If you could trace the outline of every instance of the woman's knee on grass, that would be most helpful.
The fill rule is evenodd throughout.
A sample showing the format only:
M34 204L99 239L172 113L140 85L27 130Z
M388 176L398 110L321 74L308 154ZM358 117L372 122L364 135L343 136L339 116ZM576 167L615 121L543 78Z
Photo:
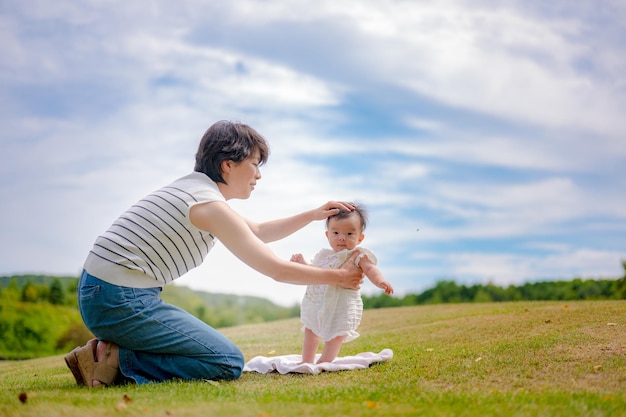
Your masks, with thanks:
M242 374L244 365L244 361L242 356L241 360L236 363L224 364L222 367L222 372L221 379L226 380L234 380L239 378Z
M213 357L206 361L209 368L219 367L219 371L215 378L222 380L234 380L239 378L242 374L245 363L243 353L238 350L223 355L219 358Z

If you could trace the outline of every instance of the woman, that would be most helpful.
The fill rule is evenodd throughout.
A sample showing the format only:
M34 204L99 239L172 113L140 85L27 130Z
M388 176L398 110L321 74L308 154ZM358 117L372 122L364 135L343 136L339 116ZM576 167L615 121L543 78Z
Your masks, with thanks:
M237 379L241 374L244 363L243 355L236 346L213 328L183 310L163 302L159 297L161 287L201 264L217 238L238 258L259 272L281 282L296 284L334 284L357 290L362 282L362 272L354 263L357 252L339 269L330 270L312 267L279 259L265 244L288 236L315 220L322 220L343 210L350 211L355 207L344 202L329 202L318 208L287 218L261 223L254 223L239 216L226 202L231 199L248 199L261 175L259 168L268 160L269 150L265 139L246 124L222 121L211 126L204 135L199 145L194 172L152 193L127 210L95 243L86 260L78 289L79 308L85 324L97 338L69 353L65 359L78 384L93 387L132 381L139 384L176 378L188 380L200 379L219 380Z

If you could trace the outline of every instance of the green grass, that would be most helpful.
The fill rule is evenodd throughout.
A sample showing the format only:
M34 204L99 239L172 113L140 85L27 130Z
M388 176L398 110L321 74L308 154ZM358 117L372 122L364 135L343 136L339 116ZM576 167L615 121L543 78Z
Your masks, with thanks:
M359 339L344 346L341 355L350 355L365 351L379 351L386 347L394 350L394 359L365 370L311 375L286 375L245 373L239 380L230 382L172 382L139 386L131 385L92 390L76 386L61 356L14 362L0 362L0 416L11 416L225 416L275 417L282 416L569 416L626 416L626 301L535 302L441 305L398 308L365 311ZM258 355L270 356L300 352L301 336L298 319L223 329L224 333L239 345L248 359ZM20 394L26 394L26 402L19 401Z

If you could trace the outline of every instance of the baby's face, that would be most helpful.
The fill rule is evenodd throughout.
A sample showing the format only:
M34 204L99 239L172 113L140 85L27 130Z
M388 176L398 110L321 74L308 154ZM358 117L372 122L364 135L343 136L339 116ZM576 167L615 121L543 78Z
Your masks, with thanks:
M337 252L345 249L352 250L364 239L364 235L362 232L359 215L352 215L344 218L332 218L329 220L328 229L326 232L326 236L332 249Z

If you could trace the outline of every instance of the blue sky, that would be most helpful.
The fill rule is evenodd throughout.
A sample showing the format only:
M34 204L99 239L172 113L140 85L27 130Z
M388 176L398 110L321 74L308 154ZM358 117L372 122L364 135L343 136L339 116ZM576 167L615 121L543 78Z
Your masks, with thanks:
M626 259L626 121L626 5L620 1L454 1L209 1L91 2L26 0L0 3L0 124L0 192L3 196L0 208L0 274L36 273L77 275L94 240L122 211L149 192L191 171L197 143L208 126L219 119L239 120L253 126L269 140L272 154L251 200L231 202L242 215L258 221L289 215L334 199L357 200L369 206L370 222L363 245L377 253L380 267L399 295L422 291L444 278L467 284L492 282L500 286L540 280L623 276L622 261ZM201 290L263 296L285 305L299 301L304 288L277 283L252 271L218 245L203 265L179 280L180 284ZM300 251L309 259L326 244L321 221L270 247L282 258ZM377 294L379 290L366 283L364 293Z

